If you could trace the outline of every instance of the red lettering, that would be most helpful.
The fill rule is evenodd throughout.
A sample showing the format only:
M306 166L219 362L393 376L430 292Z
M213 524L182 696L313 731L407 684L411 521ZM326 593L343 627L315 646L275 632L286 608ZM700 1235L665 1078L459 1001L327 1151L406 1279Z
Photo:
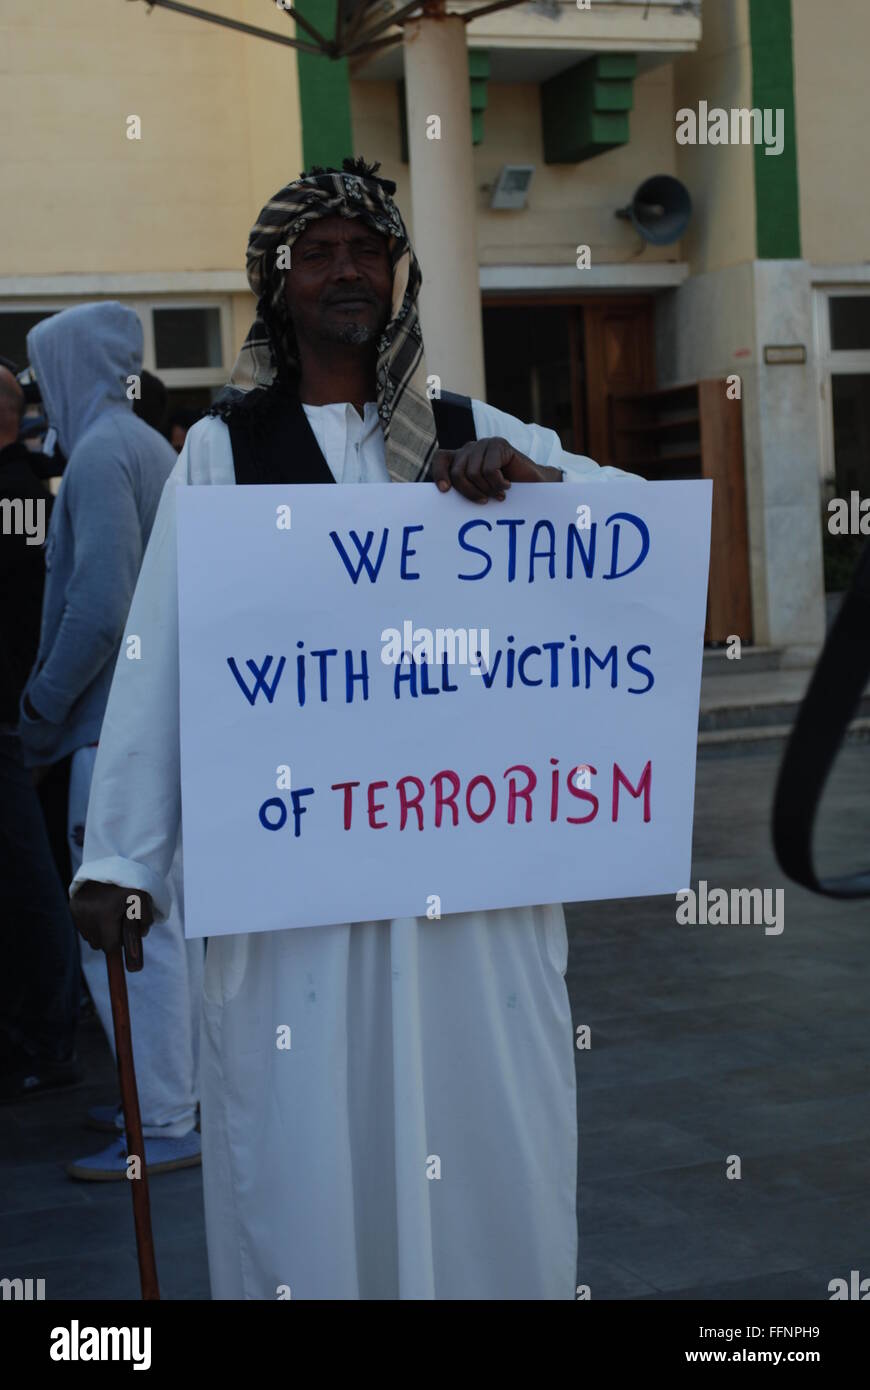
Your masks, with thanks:
M577 798L591 803L592 809L588 815L576 817L566 817L567 823L582 824L593 820L597 814L599 803L598 798L590 791L575 785L573 776L578 769L572 768L566 780L569 792ZM585 764L583 768L588 768L591 775L596 775L596 768L590 764Z
M643 819L645 824L651 820L650 804L651 782L651 760L646 764L636 789L633 787L620 768L618 764L614 763L613 774L612 819L615 823L618 818L619 788L621 782L635 799L643 792L644 796L644 810Z
M551 823L556 820L558 808L558 784L559 780L558 765L558 760L551 757L550 762L554 765L551 774L551 793L550 816Z
M469 815L475 823L480 823L488 818L492 812L496 799L496 792L493 784L489 778L484 775L477 775L471 779L466 790L466 808ZM489 804L486 810L481 813L477 813L472 809L471 802L472 793L477 784L485 784L489 793Z
M435 774L431 780L431 784L435 787L435 828L439 828L441 824L444 805L450 806L452 813L452 823L454 827L458 824L458 809L456 805L456 799L460 786L460 778L454 771L444 770ZM444 778L451 780L453 790L449 796L444 796L442 784Z
M417 811L418 829L422 831L423 827L423 811L420 804L425 790L423 781L414 775L401 777L396 784L400 800L400 831L406 827L408 811L412 809ZM406 794L405 783L416 783L417 793L415 797L409 799Z
M531 822L532 818L531 793L536 785L537 779L531 768L526 765L515 765L502 774L506 777L515 772L523 772L527 774L527 786L518 792L514 778L510 776L508 806L508 824L514 824L516 816L516 803L518 798L523 798L525 802L525 823Z
M370 828L387 828L387 822L377 822L375 819L376 813L384 809L384 803L374 803L374 795L375 791L382 788L386 788L389 784L384 781L380 781L369 784L367 800L368 804L368 819Z
M352 788L356 787L361 784L357 781L351 781L349 782L332 784L331 789L336 790L344 789L344 795L343 818L344 822L343 827L346 830L350 829L352 816Z

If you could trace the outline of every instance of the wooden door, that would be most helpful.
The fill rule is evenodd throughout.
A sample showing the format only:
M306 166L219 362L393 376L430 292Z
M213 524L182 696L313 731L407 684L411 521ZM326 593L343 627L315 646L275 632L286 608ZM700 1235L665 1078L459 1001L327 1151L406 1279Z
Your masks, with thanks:
M585 301L582 308L586 386L586 435L588 455L603 466L615 464L610 402L611 394L638 392L655 388L655 366L652 304L650 300L604 298L599 302Z

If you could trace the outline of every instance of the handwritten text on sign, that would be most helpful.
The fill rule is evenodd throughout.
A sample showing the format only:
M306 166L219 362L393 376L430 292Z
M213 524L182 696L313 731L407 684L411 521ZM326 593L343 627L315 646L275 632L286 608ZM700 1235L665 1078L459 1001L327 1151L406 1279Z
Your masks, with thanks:
M428 485L201 487L179 489L179 566L182 790L187 932L197 936L440 914L518 905L678 891L689 881L696 734L709 549L711 485L704 481L660 483L594 479L587 483L515 485L504 501L477 505Z

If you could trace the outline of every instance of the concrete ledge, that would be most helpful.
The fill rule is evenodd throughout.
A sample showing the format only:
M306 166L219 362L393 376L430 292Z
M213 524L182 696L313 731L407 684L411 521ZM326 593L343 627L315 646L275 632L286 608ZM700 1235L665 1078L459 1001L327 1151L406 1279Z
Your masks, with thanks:
M233 270L212 271L155 271L136 273L101 273L0 276L0 297L11 299L58 298L98 295L204 294L250 292L244 272Z
M777 753L784 749L792 731L792 724L708 731L699 734L697 750L699 758L731 757L757 753L764 754ZM870 718L865 717L854 720L847 729L844 744L870 743Z
M580 294L598 290L629 289L643 290L673 288L683 283L690 276L687 262L652 262L646 265L617 262L596 265L581 271L573 265L483 265L478 272L481 291L575 291Z

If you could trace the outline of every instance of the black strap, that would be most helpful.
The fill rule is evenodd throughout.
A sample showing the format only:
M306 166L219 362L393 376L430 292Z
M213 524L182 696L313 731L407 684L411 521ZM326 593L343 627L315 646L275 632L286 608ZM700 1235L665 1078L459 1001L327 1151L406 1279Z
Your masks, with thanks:
M236 483L333 483L334 478L323 456L298 396L285 391L258 389L246 393L228 387L218 399L213 410L224 418L230 433ZM455 450L476 437L470 397L443 391L432 403L440 448Z
M815 892L837 898L856 898L870 895L870 870L835 878L818 879L812 863L812 832L821 795L838 751L870 677L870 545L864 551L856 573L826 641L797 718L780 769L773 807L773 844L779 864L789 877Z
M442 391L439 397L433 399L431 403L434 415L439 447L446 450L455 450L476 438L476 434L471 401L468 396Z

